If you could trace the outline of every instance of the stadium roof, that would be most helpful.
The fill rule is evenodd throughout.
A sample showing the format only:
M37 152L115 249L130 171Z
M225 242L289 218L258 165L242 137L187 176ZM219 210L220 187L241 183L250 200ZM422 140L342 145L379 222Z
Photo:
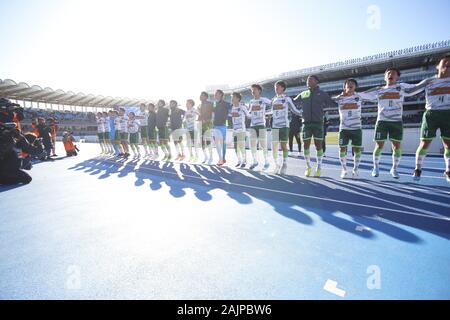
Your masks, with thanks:
M4 97L10 99L46 103L51 104L88 107L102 108L118 106L137 106L144 102L146 104L154 101L150 100L123 98L106 97L99 95L98 96L90 94L78 93L76 94L70 91L66 92L62 90L54 90L50 88L42 88L36 85L31 86L23 82L17 83L15 81L8 79L4 80L0 79L0 97Z
M354 77L377 73L383 73L387 67L396 67L400 69L411 68L427 65L435 63L438 57L444 53L450 51L450 40L443 41L416 46L405 49L391 51L361 58L357 58L329 64L292 71L279 74L239 85L233 86L228 85L222 87L225 93L230 93L234 91L240 91L247 90L254 82L264 86L275 82L278 80L286 80L288 87L305 83L308 75L314 74L320 77L321 82L339 79L346 77ZM206 91L212 94L217 88L217 86L207 86Z

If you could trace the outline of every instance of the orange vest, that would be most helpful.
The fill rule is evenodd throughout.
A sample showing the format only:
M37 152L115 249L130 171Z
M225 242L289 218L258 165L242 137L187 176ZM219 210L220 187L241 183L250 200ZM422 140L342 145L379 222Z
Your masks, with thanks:
M68 138L67 142L63 142L65 150L68 151L73 151L75 150L75 146L70 138L69 140Z

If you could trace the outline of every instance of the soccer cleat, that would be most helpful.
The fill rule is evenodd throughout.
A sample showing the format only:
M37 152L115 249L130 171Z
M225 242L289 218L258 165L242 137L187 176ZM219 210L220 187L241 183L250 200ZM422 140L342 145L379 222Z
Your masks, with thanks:
M450 182L450 171L446 171L448 172L445 172L446 180L449 184Z
M245 168L247 164L245 163L247 162L243 162L240 167L241 168Z
M217 164L217 166L222 166L226 163L225 160L220 160Z
M264 170L266 170L270 167L270 163L268 162L267 161L264 165L263 171Z
M259 164L260 163L256 162L252 164L249 169L252 170L254 170Z
M321 168L317 168L314 176L316 178L320 178L321 176Z
M185 158L184 154L183 156L182 154L179 159L179 161L183 161Z
M413 180L416 181L420 181L421 177L422 170L418 169L415 169L415 170L413 174Z
M359 171L357 169L353 169L352 174L352 178L354 179L358 179L359 177Z
M394 168L393 167L390 171L391 176L395 179L399 179L400 177L396 169Z
M202 163L202 164L206 164L208 161L208 157L205 157L203 162Z
M311 175L312 168L311 167L307 167L306 171L305 172L305 177L310 177Z
M207 163L209 165L211 165L213 162L213 158L212 157L210 158L209 159Z
M345 179L347 177L348 171L346 169L342 169L341 172L341 176L340 174L341 179Z
M379 169L378 167L374 167L371 176L377 178L375 177L379 177Z
M235 167L238 168L240 167L242 163L239 161Z

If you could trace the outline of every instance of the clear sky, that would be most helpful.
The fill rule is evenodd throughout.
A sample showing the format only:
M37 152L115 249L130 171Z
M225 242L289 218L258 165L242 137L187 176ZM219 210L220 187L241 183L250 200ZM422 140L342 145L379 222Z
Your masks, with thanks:
M199 94L207 85L244 83L283 72L403 48L450 38L450 0L399 0L391 1L365 0L317 1L283 0L272 1L266 0L179 0L125 0L0 0L0 77L56 89L118 97L183 100L192 96L197 102Z

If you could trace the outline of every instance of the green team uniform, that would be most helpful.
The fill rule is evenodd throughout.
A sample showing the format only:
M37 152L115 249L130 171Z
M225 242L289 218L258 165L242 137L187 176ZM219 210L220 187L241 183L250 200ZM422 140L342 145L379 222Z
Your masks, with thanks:
M290 109L294 114L301 115L301 111L297 109L292 100L292 99L284 94L282 94L273 98L272 103L272 116L273 120L272 131L272 140L277 142L276 130L278 130L278 141L283 143L287 143L289 139L289 121L288 114Z
M440 129L442 139L450 139L450 110L436 110L430 109L425 111L422 119L421 132L421 140L431 140L436 138L437 129Z
M339 146L342 147L347 147L351 140L351 143L352 147L358 147L358 148L362 147L362 129L350 130L342 129L344 130L340 130L339 135Z
M380 142L386 141L388 138L392 141L401 142L403 139L403 123L401 120L400 122L394 121L396 122L390 121L378 121L376 125L375 132L375 141Z

